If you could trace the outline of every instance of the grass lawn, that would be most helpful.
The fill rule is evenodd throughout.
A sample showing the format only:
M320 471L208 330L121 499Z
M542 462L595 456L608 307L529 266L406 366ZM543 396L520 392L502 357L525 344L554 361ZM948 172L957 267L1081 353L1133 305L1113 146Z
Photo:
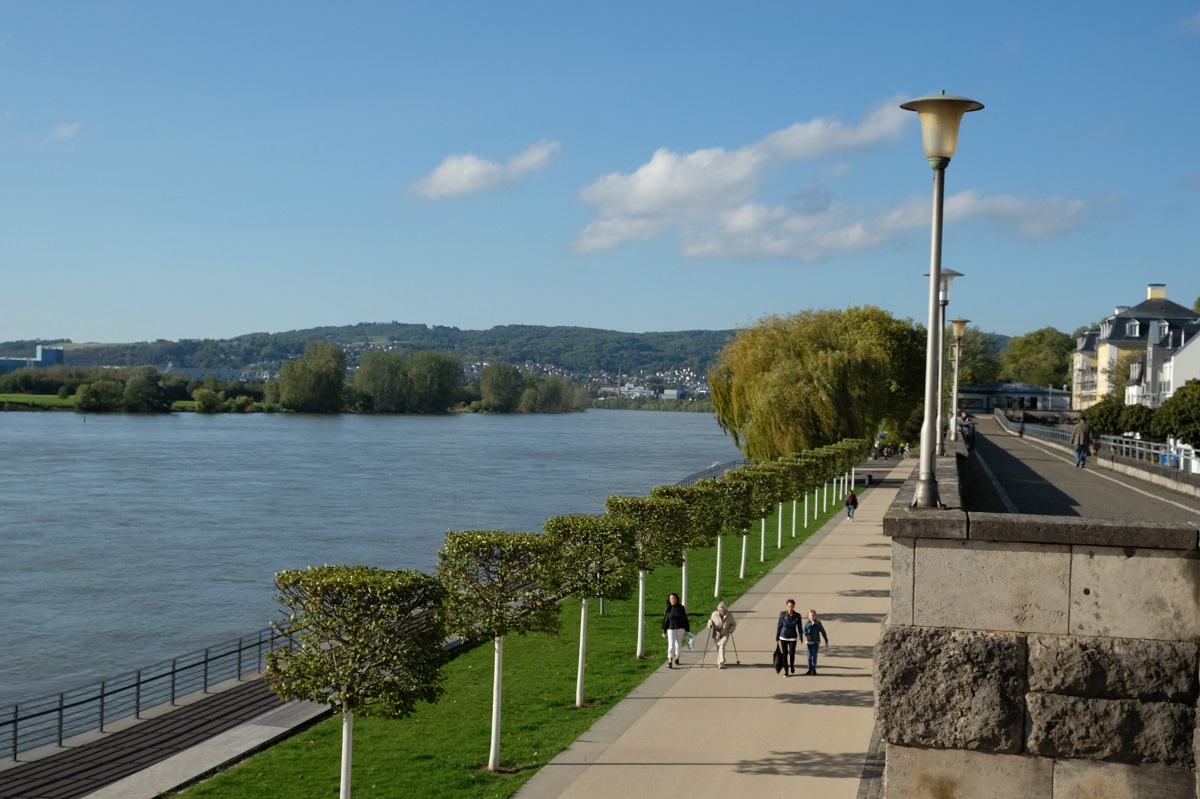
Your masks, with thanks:
M37 394L12 393L8 394L0 394L0 403L7 405L16 405L34 408L71 408L74 404L74 397L60 398L55 394Z
M666 651L659 630L668 592L680 590L680 569L664 566L648 575L645 624L648 659L635 659L637 600L606 602L603 616L597 599L589 602L585 696L592 706L580 709L574 705L581 602L573 598L563 602L561 635L512 636L505 638L500 758L505 774L485 772L490 738L493 648L489 642L464 652L445 667L445 693L437 704L421 706L416 714L401 720L356 717L354 725L352 791L355 797L497 797L508 797L662 664ZM189 798L255 799L275 797L324 799L338 794L342 719L338 714L183 792ZM766 563L759 563L759 524L749 534L746 579L738 579L741 539L729 536L724 544L720 598L731 604L843 507L831 494L829 510L803 528L804 503L799 503L796 538L791 537L791 506L784 506L784 547L777 550L777 516L767 519ZM717 602L713 595L716 548L689 552L689 615L694 632L700 633Z

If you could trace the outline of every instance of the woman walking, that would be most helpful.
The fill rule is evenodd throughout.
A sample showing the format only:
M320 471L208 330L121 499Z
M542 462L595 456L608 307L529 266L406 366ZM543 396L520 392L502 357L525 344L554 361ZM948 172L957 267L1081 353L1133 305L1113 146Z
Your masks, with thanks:
M690 632L690 627L686 611L679 598L678 594L671 592L664 615L662 629L662 636L667 639L667 651L668 669L680 665L679 656L685 633Z
M795 610L795 602L792 598L786 601L786 610L780 613L777 628L777 639L781 642L784 654L784 664L783 675L788 676L795 674L795 657L797 641L800 639L802 618Z
M858 505L857 497L853 489L851 488L845 499L845 503L847 514L849 521L853 522L855 511Z

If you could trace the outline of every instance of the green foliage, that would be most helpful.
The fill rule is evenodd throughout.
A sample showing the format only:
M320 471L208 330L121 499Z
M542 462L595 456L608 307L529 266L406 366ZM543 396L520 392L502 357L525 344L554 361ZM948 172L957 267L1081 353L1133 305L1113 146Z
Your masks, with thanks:
M749 498L749 505L752 519L760 519L770 515L774 508L775 503L774 482L770 475L761 471L755 471L750 466L728 473L721 478L722 482L738 483L744 485Z
M199 413L217 413L223 410L224 402L218 393L211 389L202 387L193 391L192 398L195 403L195 411Z
M544 526L548 556L545 573L548 588L557 594L610 599L628 599L632 593L636 576L626 558L632 546L633 528L628 522L612 516L568 515L549 518Z
M611 496L605 501L608 513L631 524L634 530L629 558L639 571L649 571L660 565L668 564L678 566L682 563L682 555L688 522L687 508L683 501L671 498L653 497Z
M678 499L683 502L687 513L687 525L681 532L682 544L687 549L712 546L720 533L722 522L722 498L719 490L709 481L702 481L689 486L658 486L651 489L651 497Z
M151 366L135 368L124 385L122 406L125 410L132 413L155 413L170 412L172 403L168 398L160 373Z
M541 534L492 531L447 532L445 546L439 553L437 572L448 594L448 600L443 609L448 628L468 640L506 636L514 633L522 635L532 631L555 633L559 630L559 608L543 569L548 569L552 558L545 539Z
M274 625L292 644L269 652L264 676L270 686L283 700L303 699L328 705L341 712L402 718L414 712L417 702L435 702L441 694L441 667L445 658L442 648L446 635L436 610L443 604L444 590L436 578L414 571L392 571L361 566L327 566L283 572L276 576L277 600L285 609L286 619Z
M285 362L280 369L279 385L280 403L286 409L297 412L310 413L337 413L342 410L346 365L345 353L339 345L327 341L310 341L302 358Z
M1122 431L1121 420L1125 407L1123 400L1114 395L1108 395L1092 406L1082 411L1082 415L1097 434L1106 435L1119 435Z
M416 352L407 359L407 370L411 385L409 407L415 413L443 413L456 404L464 381L462 363L448 354L432 351Z
M708 376L718 421L748 457L765 460L821 446L848 437L870 437L886 419L906 419L921 400L923 367L924 337L911 321L898 321L880 309L870 306L771 317L740 333L722 352Z
M752 484L748 481L724 479L714 481L721 500L721 530L723 534L739 534L748 528L752 521L756 518Z
M1059 386L1070 382L1070 360L1075 347L1075 339L1050 326L1012 339L1001 354L1001 380L1025 383L1038 386Z
M407 370L406 359L400 353L378 350L372 350L363 354L353 382L354 388L361 394L369 399L368 407L363 409L379 413L402 413L408 410L412 388L412 381Z
M124 400L124 386L118 381L105 379L101 379L79 385L75 393L75 409L82 412L108 412L117 410L121 407Z
M959 385L986 385L999 382L1001 367L999 353L1003 350L1004 344L998 335L981 332L978 328L968 326L962 339L962 352L959 367ZM952 365L952 357L954 340L948 331L944 339L947 344L947 363Z
M508 363L492 363L483 369L480 382L481 400L482 409L486 411L505 413L517 410L524 388L524 378L520 370Z
M1152 431L1155 436L1164 439L1169 436L1193 446L1200 446L1200 380L1193 379L1180 386L1156 411L1153 422Z
M1148 437L1152 431L1155 412L1147 406L1136 403L1124 407L1119 418L1119 427L1122 432L1137 433Z

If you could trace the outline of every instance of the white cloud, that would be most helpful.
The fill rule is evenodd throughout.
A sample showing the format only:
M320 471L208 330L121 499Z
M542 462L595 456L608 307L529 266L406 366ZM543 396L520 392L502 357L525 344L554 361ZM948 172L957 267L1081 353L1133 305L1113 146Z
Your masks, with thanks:
M962 220L976 218L986 219L1025 238L1039 239L1068 232L1078 226L1079 220L1087 204L1082 200L1064 197L1055 197L1042 199L1022 198L1006 195L987 197L980 196L973 190L968 190L948 199L945 206L945 215L948 220Z
M887 207L868 209L846 205L828 187L828 183L851 170L844 159L820 169L817 177L784 204L762 202L755 197L765 179L788 163L856 150L899 138L912 116L898 107L899 98L889 98L856 126L848 126L834 119L819 118L793 125L739 149L710 148L683 154L659 148L647 163L628 173L608 173L580 191L580 199L594 207L598 216L576 237L575 248L583 252L614 248L626 242L675 233L684 256L696 258L820 260L838 254L882 247L916 229L929 228L931 211L927 198L910 198ZM946 216L950 219L976 219L989 221L1019 237L1035 239L1064 233L1076 227L1088 204L1066 197L1034 199L1004 195L987 197L970 190L947 199Z
M36 146L44 147L69 141L77 137L81 129L81 122L73 122L71 123L62 123L57 125L47 134L34 142Z
M449 156L426 177L412 184L410 191L419 196L436 200L476 193L515 183L528 173L543 169L560 146L557 142L542 141L536 144L502 164L482 159L472 154Z
M1200 34L1200 13L1197 14L1187 19L1181 21L1177 23L1177 27L1185 31L1197 34Z

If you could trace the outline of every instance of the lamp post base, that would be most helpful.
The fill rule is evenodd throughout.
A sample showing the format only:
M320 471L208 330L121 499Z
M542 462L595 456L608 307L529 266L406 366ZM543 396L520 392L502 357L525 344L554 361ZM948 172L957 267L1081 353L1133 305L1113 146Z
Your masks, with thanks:
M915 488L914 500L911 506L917 508L928 508L939 509L943 507L939 495L937 482L935 478L918 478Z

